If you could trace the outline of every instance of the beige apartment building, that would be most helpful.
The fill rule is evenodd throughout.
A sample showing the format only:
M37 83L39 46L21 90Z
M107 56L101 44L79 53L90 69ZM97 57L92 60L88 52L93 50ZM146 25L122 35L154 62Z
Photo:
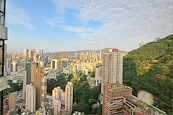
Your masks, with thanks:
M73 86L72 82L68 82L65 89L65 110L70 111L72 111L73 99Z
M46 77L44 73L44 68L42 67L38 68L37 67L33 78L32 80L31 78L31 81L33 84L36 90L36 109L38 109L42 107L43 105L44 107L44 102L46 98L47 88L47 81Z

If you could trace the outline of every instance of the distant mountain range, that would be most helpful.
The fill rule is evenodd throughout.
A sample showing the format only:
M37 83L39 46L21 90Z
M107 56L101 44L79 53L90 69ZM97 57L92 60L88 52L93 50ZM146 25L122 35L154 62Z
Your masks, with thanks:
M70 57L75 55L75 53L83 53L90 52L95 51L93 52L99 53L100 51L104 52L103 53L108 51L108 49L114 49L112 48L105 48L101 50L84 50L71 51L67 51L55 52L58 53L67 53ZM44 55L51 56L51 53L56 53L54 52L47 52L49 53L44 53ZM121 53L128 54L128 52L124 51L122 51L120 50Z

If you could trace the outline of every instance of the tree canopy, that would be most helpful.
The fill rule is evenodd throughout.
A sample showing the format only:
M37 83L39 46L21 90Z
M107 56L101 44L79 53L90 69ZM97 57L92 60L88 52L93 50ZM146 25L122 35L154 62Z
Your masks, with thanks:
M156 97L154 105L163 110L169 114L169 113L173 112L173 101L172 97L173 85L173 41L173 35L170 35L165 38L161 39L157 39L157 41L151 42L147 44L136 50L129 52L129 54L124 57L123 68L124 83L127 85L131 86L134 90L134 95L137 95L138 90L144 90L151 93Z

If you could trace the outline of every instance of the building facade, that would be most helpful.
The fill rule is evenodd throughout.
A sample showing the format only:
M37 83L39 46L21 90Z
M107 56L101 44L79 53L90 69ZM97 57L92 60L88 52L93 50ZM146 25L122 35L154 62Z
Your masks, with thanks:
M121 84L115 83L116 84L109 83L105 83L104 86L104 94L103 111L103 115L165 115L167 114L163 111L155 107L144 102L140 100L136 97L132 95L132 88L129 87Z
M103 78L101 86L101 92L103 96L104 83L118 83L122 84L123 82L123 58L122 54L117 50L119 49L112 49L107 51L109 52L107 53L103 53L102 58L103 58L102 69L102 78Z
M72 111L73 99L73 86L72 82L68 82L65 89L65 110L70 111Z
M54 107L55 100L60 100L60 96L61 90L60 92L61 88L59 87L55 87L52 91L52 99L53 109Z
M34 74L36 69L36 64L31 62L27 62L25 65L26 75L26 84L30 84L31 82L31 80L32 82L34 78Z
M38 109L42 107L43 105L44 107L44 101L46 97L47 89L47 79L44 72L44 68L42 67L38 68L37 67L33 78L32 80L31 78L31 81L33 84L36 90L36 109Z
M16 94L15 93L11 93L10 95L9 93L9 110L15 111L16 109Z
M104 53L103 56L102 74L103 79L104 83L118 83L122 84L123 82L123 58L122 54L117 51L119 50L109 50L109 52L108 53Z
M31 84L28 84L26 87L26 97L25 106L27 111L31 112L35 112L36 108L36 91L35 87Z
M122 85L117 83L113 84L114 83L105 83L104 86L104 96L103 101L104 99L103 106L103 114L106 115L125 115L124 110L124 96L132 95L132 88L131 88L127 86Z

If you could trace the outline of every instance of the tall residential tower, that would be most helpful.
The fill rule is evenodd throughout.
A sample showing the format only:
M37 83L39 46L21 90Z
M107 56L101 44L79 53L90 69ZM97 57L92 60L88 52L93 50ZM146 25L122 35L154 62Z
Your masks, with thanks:
M47 81L46 77L44 73L44 68L42 67L38 68L37 67L33 78L32 80L31 78L31 81L33 84L36 90L36 109L38 109L42 107L43 105L44 107L44 102L46 97L47 87Z
M68 111L72 111L73 99L73 86L72 82L68 82L65 89L65 109Z
M102 79L103 77L101 91L103 95L104 83L118 83L122 84L123 82L123 58L122 54L117 50L119 49L112 49L107 51L109 52L107 53L103 53L102 58L103 58L102 73Z
M28 110L30 112L35 112L36 108L36 91L35 87L31 84L28 84L26 87L26 101L25 102L26 106L26 110Z

